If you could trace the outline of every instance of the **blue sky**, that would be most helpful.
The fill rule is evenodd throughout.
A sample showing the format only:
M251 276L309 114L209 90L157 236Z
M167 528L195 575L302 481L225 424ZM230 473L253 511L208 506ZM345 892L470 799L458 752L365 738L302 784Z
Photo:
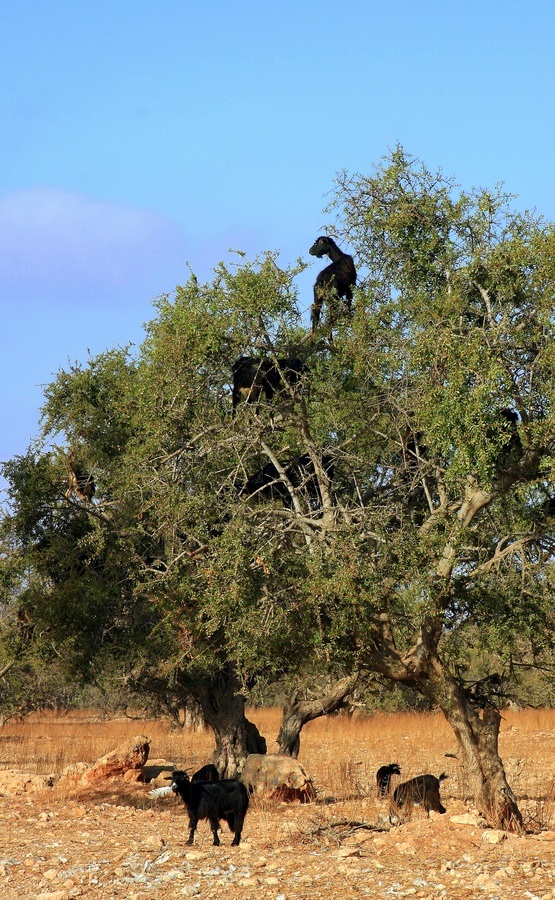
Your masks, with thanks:
M308 257L307 249L326 225L326 197L339 170L367 173L396 144L468 187L503 183L521 205L555 220L555 53L555 5L548 0L388 0L282 0L278 5L261 0L159 0L155 3L141 0L3 0L0 36L0 293L4 341L0 362L0 461L24 452L37 431L42 389L62 366L106 349L141 340L142 324L152 316L151 299L187 280L187 262L203 281L231 247L253 254L279 249L283 264ZM318 261L298 278L301 301L308 309Z

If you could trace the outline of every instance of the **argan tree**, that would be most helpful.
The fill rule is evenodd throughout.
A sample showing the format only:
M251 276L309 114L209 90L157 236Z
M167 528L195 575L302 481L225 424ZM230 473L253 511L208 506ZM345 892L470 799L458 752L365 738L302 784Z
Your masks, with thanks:
M32 616L64 659L77 661L81 675L121 680L134 689L196 699L216 736L215 762L231 775L263 741L244 716L244 691L257 681L327 673L329 709L342 700L360 673L370 673L413 689L443 711L456 733L469 787L488 820L518 829L522 820L498 753L499 707L519 689L519 671L552 660L553 443L555 439L553 349L554 229L535 216L513 212L511 199L499 190L466 192L397 149L368 176L340 176L334 193L335 233L355 256L359 278L352 315L330 297L328 317L313 336L303 324L312 298L298 298L293 285L297 269L281 270L274 255L216 270L214 280L201 286L193 277L171 297L160 297L143 345L133 354L118 351L61 373L46 392L43 438L23 479L18 460L5 470L12 483L12 508L4 523L5 567L20 574L19 591L11 587L11 606L27 596L30 572L41 587L33 592ZM255 390L231 409L233 366L242 355L271 362L282 375L272 396ZM97 488L90 502L65 497L63 454L47 447L61 435L64 451L80 452ZM295 699L288 705L279 739L281 749L296 754L302 725L312 717L312 706ZM32 484L47 467L46 509L35 515ZM87 583L87 590L68 592L70 577L56 557ZM302 377L290 383L282 360L301 360ZM89 584L95 599L94 617L87 616ZM48 556L39 552L47 534Z
M350 457L356 502L348 506L355 563L347 558L337 566L349 581L348 602L337 599L347 618L344 629L357 649L359 665L417 690L443 711L457 736L470 790L487 819L518 829L522 820L498 755L499 706L510 681L517 684L519 667L551 659L553 618L552 600L554 397L554 228L536 217L511 211L511 199L498 190L462 193L440 173L432 173L398 148L371 176L341 176L332 203L368 277L359 295L356 316L339 349L360 411L340 409L332 426ZM477 648L499 665L479 679L468 674L471 649ZM361 427L364 408L368 428Z

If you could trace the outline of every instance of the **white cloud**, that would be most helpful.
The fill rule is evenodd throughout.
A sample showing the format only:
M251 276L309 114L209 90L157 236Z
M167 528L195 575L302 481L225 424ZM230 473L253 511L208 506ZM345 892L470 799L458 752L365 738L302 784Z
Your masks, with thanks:
M97 200L67 191L48 188L37 188L11 193L0 197L0 285L12 295L30 291L62 294L82 290L86 296L90 291L99 290L104 294L112 289L141 287L159 292L168 289L167 279L179 267L185 276L186 238L178 223L156 213L127 205ZM163 283L155 284L162 277Z

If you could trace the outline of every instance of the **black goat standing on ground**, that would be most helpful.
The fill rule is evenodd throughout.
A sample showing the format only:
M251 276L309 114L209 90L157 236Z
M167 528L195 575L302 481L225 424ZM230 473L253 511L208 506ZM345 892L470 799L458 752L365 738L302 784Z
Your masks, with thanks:
M272 359L243 356L235 361L232 366L233 378L232 403L232 412L234 417L238 404L242 401L249 403L258 403L262 394L270 402L275 394L287 387L293 388L298 385L305 370L305 366L301 359L294 357Z
M447 809L441 804L440 793L440 783L448 777L444 772L438 778L429 774L418 776L397 786L394 792L389 816L391 824L397 824L400 819L400 809L405 806L408 818L414 805L422 805L429 816L430 810L444 815Z
M352 257L342 251L330 237L320 235L310 249L309 253L320 258L326 254L333 261L318 274L314 287L314 297L311 314L312 333L314 333L319 323L323 302L334 294L341 298L345 299L347 308L350 312L353 294L352 289L356 281L356 271Z
M400 775L401 771L400 766L396 763L382 766L377 770L376 777L377 791L378 797L383 798L389 793L391 779L393 775Z
M187 844L193 844L195 831L199 820L206 819L210 822L213 838L213 845L219 846L218 828L220 820L225 820L234 835L232 846L239 845L245 817L249 803L249 795L246 787L242 782L235 780L227 780L215 782L192 782L187 773L179 770L172 773L172 791L180 796L187 810L189 818L189 835Z

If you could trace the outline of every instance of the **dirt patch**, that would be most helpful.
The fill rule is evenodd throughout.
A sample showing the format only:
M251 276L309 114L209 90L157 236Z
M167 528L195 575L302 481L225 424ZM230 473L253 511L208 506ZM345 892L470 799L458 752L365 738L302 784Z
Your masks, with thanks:
M421 816L398 828L388 829L384 821L386 806L373 800L323 801L308 805L254 805L247 815L241 847L231 848L231 832L222 831L222 846L213 848L208 823L200 823L194 847L187 846L187 814L174 800L150 801L140 786L117 783L76 799L58 797L55 792L4 799L1 832L0 885L6 898L46 898L60 900L78 897L142 899L192 896L238 898L342 898L390 896L427 898L436 897L555 897L555 842L541 840L539 836L510 836L494 844L486 842L482 828L451 823L449 814L429 820ZM460 801L450 804L450 814L462 813L466 807Z
M208 822L200 822L193 847L187 846L187 815L174 797L156 801L148 797L149 786L117 779L72 790L59 784L33 793L17 789L3 798L0 825L0 887L6 900L37 898L44 900L68 900L75 897L135 900L188 897L265 900L300 898L410 897L423 898L513 898L555 900L555 827L551 785L546 778L555 749L555 729L527 734L519 727L502 735L504 758L528 826L535 834L497 836L494 843L464 795L464 780L456 760L444 754L454 750L449 733L441 731L441 721L404 720L402 730L397 719L384 731L383 723L329 721L304 732L300 758L318 788L318 801L309 804L254 801L247 815L240 847L230 847L232 835L224 825L221 847L213 847ZM404 777L427 771L437 774L450 765L449 779L442 784L442 799L447 814L428 817L417 809L411 822L392 829L388 822L388 802L375 797L375 773L380 764L398 758ZM209 760L212 735L164 732L160 723L143 723L157 758L173 760L181 767L196 767ZM5 743L14 749L5 766L15 770L17 762L30 764L33 735L22 732L25 740ZM96 736L90 722L86 726L91 757L109 751L114 733ZM60 743L52 738L53 755L60 757ZM44 770L53 770L53 758L43 758ZM279 723L278 719L264 729L267 734ZM71 729L66 721L65 737L71 739Z

